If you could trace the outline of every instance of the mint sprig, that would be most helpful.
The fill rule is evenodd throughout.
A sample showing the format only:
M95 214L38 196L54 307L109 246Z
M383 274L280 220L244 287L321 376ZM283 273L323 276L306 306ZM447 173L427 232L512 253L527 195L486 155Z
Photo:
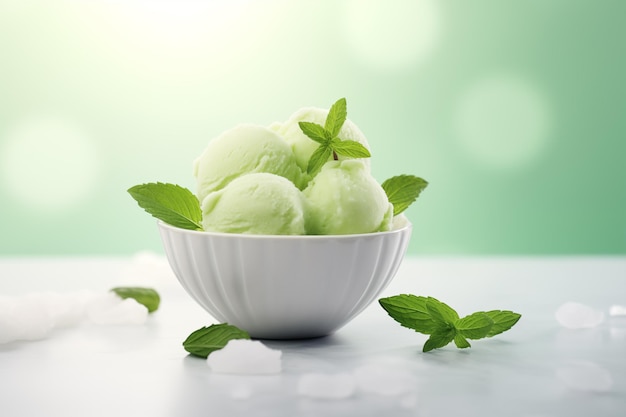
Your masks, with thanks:
M508 330L518 322L521 317L518 313L506 310L493 310L486 312L476 312L462 318L461 319L456 311L447 305L432 297L417 296L409 294L403 294L395 296L382 298L378 301L391 317L403 326L430 336L424 345L422 350L426 352L446 346L453 341L458 348L467 348L472 347L468 339L473 340L494 336Z
M205 358L212 352L223 348L230 340L237 339L251 339L248 333L232 325L225 323L220 324L214 324L208 327L203 327L191 333L183 343L184 349L193 355Z
M493 325L487 334L487 337L491 337L504 332L511 328L514 324L515 325L521 316L519 314L513 313L510 311L493 310L485 312L486 315L493 320L494 324Z
M148 183L134 186L128 189L129 194L136 200L139 206L154 217L176 227L193 230L202 230L202 214L199 202L197 198L190 190L175 184L156 182L158 183Z
M160 296L154 289L139 287L115 287L110 290L123 299L131 298L143 305L147 308L149 313L156 311L159 307L160 303Z
M421 178L411 175L398 175L385 180L381 185L387 195L389 202L394 206L394 217L404 211L418 198L421 193L427 186L428 182Z
M311 139L321 145L311 154L307 168L307 173L313 175L318 172L331 156L337 161L339 155L354 158L366 158L371 156L369 150L359 142L351 140L341 140L338 136L341 129L347 118L347 103L345 98L341 98L331 106L323 126L312 122L300 121L299 126L303 133Z

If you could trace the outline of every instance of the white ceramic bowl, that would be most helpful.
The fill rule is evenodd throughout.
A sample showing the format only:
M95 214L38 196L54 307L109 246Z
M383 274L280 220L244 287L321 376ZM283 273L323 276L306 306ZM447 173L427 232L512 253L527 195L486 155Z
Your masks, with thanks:
M412 226L404 216L398 216L394 230L368 234L321 236L279 236L232 234L184 230L158 221L160 233L168 260L179 281L190 296L219 321L229 323L247 331L253 338L270 339L291 339L317 337L331 334L347 323L374 301L395 275L405 254L410 238Z

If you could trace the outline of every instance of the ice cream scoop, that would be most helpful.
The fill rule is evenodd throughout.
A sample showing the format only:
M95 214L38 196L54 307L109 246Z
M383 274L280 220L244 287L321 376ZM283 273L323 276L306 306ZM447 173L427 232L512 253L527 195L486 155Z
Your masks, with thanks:
M279 235L298 235L305 234L304 206L304 199L301 191L290 181L283 177L269 173L252 173L236 178L223 188L207 195L202 202L202 211L203 215L202 224L205 231L248 234Z
M242 124L225 132L211 140L203 152L194 162L193 171L197 181L196 195L201 202L210 193L222 189L234 179L246 174L263 172L279 175L291 181L298 187L303 187L306 183L303 172L296 162L296 158L287 142L275 132L265 127L249 124Z
M276 122L270 125L269 129L278 133L291 147L295 156L298 165L305 173L311 156L314 151L318 148L319 144L308 137L303 133L299 125L300 120L314 123L324 126L329 110L325 109L311 107L307 107L299 110L292 114L290 118L284 123ZM342 140L352 140L361 143L366 149L370 150L368 142L365 136L357 126L348 119L344 122L338 136ZM365 167L369 170L369 160L365 160ZM339 156L339 161L346 158Z
M307 201L306 227L309 234L356 234L390 230L393 218L393 205L389 202L386 194L379 183L372 177L363 159L347 159L342 161L331 161L326 163L321 170L311 181L303 193Z

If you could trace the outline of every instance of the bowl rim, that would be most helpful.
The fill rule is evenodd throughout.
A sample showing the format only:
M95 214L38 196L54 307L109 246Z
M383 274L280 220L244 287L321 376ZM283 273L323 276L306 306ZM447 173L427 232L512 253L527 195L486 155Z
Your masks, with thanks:
M340 239L350 239L367 237L384 236L399 234L412 229L412 224L403 213L394 217L394 226L391 230L367 233L349 234L315 235L279 235L257 234L233 233L198 230L187 229L176 227L161 220L157 220L158 228L168 230L182 234L210 236L228 238L253 239L301 240L302 239L307 240Z

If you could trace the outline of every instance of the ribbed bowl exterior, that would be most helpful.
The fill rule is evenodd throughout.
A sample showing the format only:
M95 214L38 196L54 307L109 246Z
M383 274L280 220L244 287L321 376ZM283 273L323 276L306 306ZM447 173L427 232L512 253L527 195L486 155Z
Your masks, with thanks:
M253 338L270 339L291 339L317 337L331 334L347 323L373 302L394 277L405 255L411 235L411 224L407 221L403 227L391 231L367 234L330 236L266 236L218 233L184 230L159 222L159 228L168 261L181 284L190 296L219 321L229 323L247 331Z

